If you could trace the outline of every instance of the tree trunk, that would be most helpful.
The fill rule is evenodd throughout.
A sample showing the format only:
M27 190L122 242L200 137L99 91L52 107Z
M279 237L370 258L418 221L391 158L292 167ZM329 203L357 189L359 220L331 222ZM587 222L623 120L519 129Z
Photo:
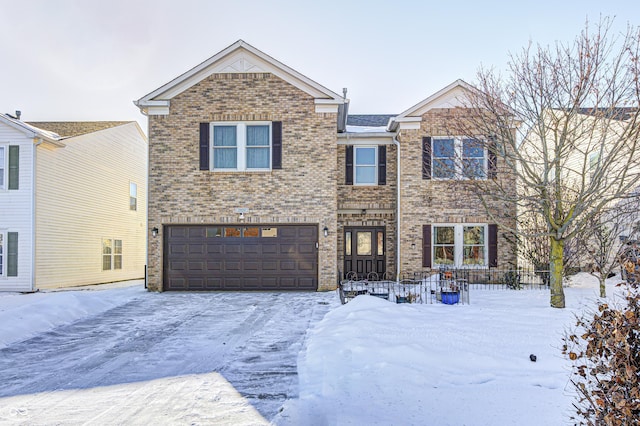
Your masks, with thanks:
M565 299L562 282L563 276L563 260L564 240L558 240L552 237L550 239L550 281L551 299L550 303L553 308L565 308Z
M606 291L605 282L606 278L601 272L598 277L599 281L600 293L600 297L605 298L606 296Z

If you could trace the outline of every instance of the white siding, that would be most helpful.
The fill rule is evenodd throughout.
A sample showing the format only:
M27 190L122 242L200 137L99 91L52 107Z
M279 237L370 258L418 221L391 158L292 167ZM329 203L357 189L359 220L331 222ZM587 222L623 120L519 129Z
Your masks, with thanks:
M5 155L8 160L8 145L19 145L19 190L0 190L0 232L18 232L18 277L6 277L6 245L5 249L5 275L0 277L0 291L28 291L32 290L33 277L32 273L33 257L33 239L32 192L33 140L24 134L3 123L0 123L0 145L5 147Z
M50 288L102 283L143 277L146 257L146 184L147 146L146 139L135 122L124 125L64 140L66 147L58 149L46 148L43 144L37 150L36 203L36 284L37 288ZM120 239L123 243L123 268L119 270L102 271L102 242L103 238ZM129 209L129 194L130 182L136 182L138 196L136 212Z

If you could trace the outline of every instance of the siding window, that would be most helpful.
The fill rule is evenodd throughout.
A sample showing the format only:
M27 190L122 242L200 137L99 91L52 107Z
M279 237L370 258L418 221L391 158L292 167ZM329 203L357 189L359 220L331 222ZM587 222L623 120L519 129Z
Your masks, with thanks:
M6 273L5 274L5 269L6 259L5 261L6 254L5 256L6 248L6 234L2 232L0 232L0 277L4 277Z
M8 147L8 181L7 186L9 190L15 190L19 189L19 146L15 145Z
M130 182L130 197L129 202L130 200L129 206L130 210L135 211L137 210L137 185L136 183Z
M211 151L213 170L230 171L245 171L249 170L266 171L271 169L272 130L270 122L243 122L239 123L212 123L212 147Z
M432 177L436 179L483 179L487 177L487 155L485 146L481 140L468 138L442 137L433 137L431 140L431 167L425 168L432 173ZM425 169L424 164L423 167L423 176Z
M5 232L7 233L0 232L0 277L8 276L9 277L14 277L18 276L18 232Z
M6 181L6 156L5 152L6 150L4 146L0 146L0 190L2 190L6 189L5 183Z
M115 270L122 269L123 256L122 247L122 240L115 239L111 239L103 238L102 243L102 270Z
M486 224L459 224L451 225L447 224L439 225L432 225L432 257L434 266L487 266L488 247L486 243L488 228Z

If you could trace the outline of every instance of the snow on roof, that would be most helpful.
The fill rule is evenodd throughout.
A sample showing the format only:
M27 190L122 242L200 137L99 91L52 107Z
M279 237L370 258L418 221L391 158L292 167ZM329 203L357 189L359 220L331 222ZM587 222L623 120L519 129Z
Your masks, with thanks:
M359 126L347 125L345 130L349 133L371 133L386 132L386 125L384 126Z

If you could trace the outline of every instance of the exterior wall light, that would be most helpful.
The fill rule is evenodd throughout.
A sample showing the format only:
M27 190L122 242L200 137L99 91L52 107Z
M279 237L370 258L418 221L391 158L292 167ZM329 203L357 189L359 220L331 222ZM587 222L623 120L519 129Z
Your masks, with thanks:
M328 237L329 230L327 226L326 225L323 229L324 237Z
M154 238L157 237L159 230L157 227L153 227L155 228L152 228L152 235Z

